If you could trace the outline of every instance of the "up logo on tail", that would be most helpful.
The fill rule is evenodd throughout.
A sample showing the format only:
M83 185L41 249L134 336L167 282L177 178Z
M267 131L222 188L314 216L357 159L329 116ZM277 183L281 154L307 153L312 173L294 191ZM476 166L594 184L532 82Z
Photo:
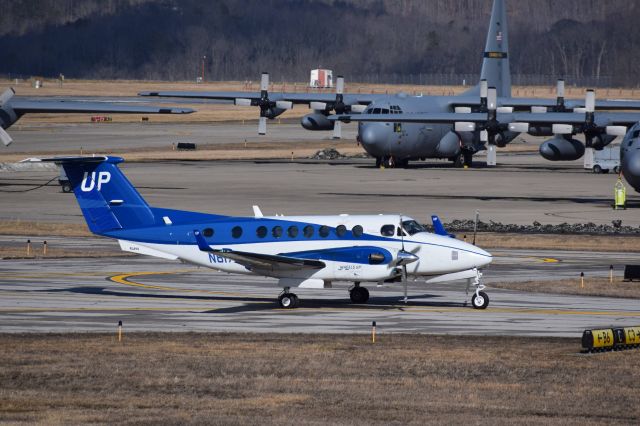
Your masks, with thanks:
M92 172L89 179L88 172L83 173L85 174L81 183L81 190L84 192L89 192L93 190L97 183L97 190L100 191L103 184L108 183L111 179L111 172L102 171L98 173L96 180L96 172Z

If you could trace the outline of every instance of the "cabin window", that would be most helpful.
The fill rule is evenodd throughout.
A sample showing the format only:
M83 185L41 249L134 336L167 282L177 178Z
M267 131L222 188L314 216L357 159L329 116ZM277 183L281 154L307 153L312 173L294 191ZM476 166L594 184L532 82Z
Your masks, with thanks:
M268 232L267 228L265 226L261 226L257 228L256 233L257 237L260 238L265 238Z
M232 230L232 237L236 239L240 238L241 237L243 232L242 227L238 226L235 226Z
M303 233L305 238L312 238L314 234L314 230L313 226L309 225L308 225L303 228Z
M391 225L389 224L387 225L383 225L381 228L380 232L382 236L386 236L389 237L394 236L395 232L395 225Z
M299 232L297 227L295 226L290 226L287 232L289 237L292 238L296 238Z
M385 259L385 258L384 254L377 252L369 254L369 264L374 265L378 265L384 263Z
M282 236L283 232L283 228L280 226L274 226L272 230L272 236L275 238L279 238Z
M214 230L211 228L205 228L203 231L203 236L206 237L212 237L214 234Z
M339 225L336 229L336 233L338 237L344 237L347 231L346 226L342 225Z
M319 235L323 238L324 238L328 237L330 232L330 228L327 226L324 225L319 228Z
M354 237L358 238L362 236L363 234L363 227L359 225L357 225L352 228L352 233Z

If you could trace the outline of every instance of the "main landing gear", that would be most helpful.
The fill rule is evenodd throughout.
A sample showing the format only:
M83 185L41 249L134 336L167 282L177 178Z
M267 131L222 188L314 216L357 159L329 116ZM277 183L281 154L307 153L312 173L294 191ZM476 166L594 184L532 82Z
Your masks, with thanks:
M450 159L453 163L454 167L459 168L468 167L472 167L473 159L473 152L467 149L463 149L459 154L454 157Z
M291 289L289 287L285 287L283 291L278 298L278 301L281 308L286 309L291 309L296 308L299 304L299 300L297 295L288 291Z
M409 159L399 160L392 156L384 156L382 157L376 157L376 167L379 168L383 167L386 168L407 168L409 164Z
M467 280L467 296L471 285L475 285L476 289L471 298L472 306L476 309L486 309L489 304L489 299L488 295L484 292L485 286L481 282L482 273L476 269L476 277Z
M349 292L351 300L354 304L366 304L369 299L369 291L365 288L360 286L360 282L355 282L354 287L350 288Z

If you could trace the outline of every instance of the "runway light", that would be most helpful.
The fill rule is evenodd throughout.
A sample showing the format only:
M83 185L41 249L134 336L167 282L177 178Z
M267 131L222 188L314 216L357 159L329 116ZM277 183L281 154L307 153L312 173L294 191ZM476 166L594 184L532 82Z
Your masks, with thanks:
M122 321L119 321L118 324L118 341L119 343L122 342Z
M613 269L614 269L613 265L610 265L610 282L612 285L613 281Z
M579 288L584 289L584 272L581 272L580 276L581 278L581 287Z
M376 339L376 321L373 321L372 324L372 343L375 343Z
M47 243L46 239L43 243L43 256L46 256L47 254Z
M30 256L31 254L31 242L29 238L27 241L27 256Z

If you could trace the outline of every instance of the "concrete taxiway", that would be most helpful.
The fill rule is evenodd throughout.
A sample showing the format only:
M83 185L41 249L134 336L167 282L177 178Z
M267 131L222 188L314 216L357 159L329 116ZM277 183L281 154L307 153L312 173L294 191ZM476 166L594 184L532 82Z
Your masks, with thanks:
M346 284L323 290L295 289L301 300L301 308L294 310L281 310L275 301L280 290L274 279L226 274L203 268L139 256L117 258L31 259L3 261L0 277L0 331L11 332L113 331L118 321L123 321L127 330L152 331L368 332L371 321L376 321L381 332L565 336L577 337L584 328L640 323L640 306L636 300L528 293L490 289L491 306L483 312L464 304L469 300L463 283L427 285L419 281L411 282L409 288L410 303L405 306L401 301L402 288L398 285L379 287L370 284L371 300L368 305L354 305L349 302ZM553 251L505 251L495 250L496 261L485 272L485 282L577 277L582 270L589 276L607 276L609 264L619 265L633 260L634 255L618 253L555 252L555 261L547 262ZM59 239L51 242L69 249L100 242L96 249L115 250L115 242L102 239ZM17 244L20 237L2 237L4 242Z

